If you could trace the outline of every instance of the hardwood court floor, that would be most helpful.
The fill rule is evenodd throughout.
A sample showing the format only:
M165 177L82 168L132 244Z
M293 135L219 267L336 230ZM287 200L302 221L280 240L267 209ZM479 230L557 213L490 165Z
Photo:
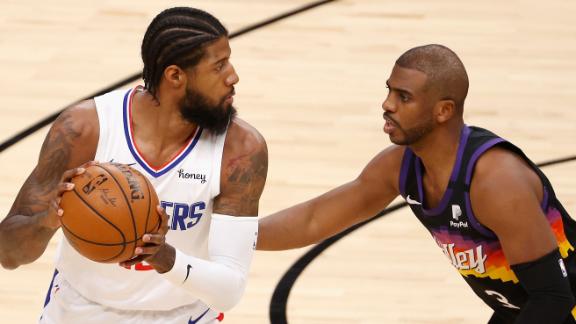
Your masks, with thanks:
M442 43L457 51L466 65L472 83L465 113L468 124L487 127L520 146L536 162L575 154L576 122L576 93L572 79L576 72L576 26L573 22L576 3L564 0L536 1L423 1L341 0L232 40L233 62L240 76L236 101L241 116L259 129L267 139L270 155L269 179L261 203L262 216L321 193L355 177L371 157L390 143L382 132L381 103L386 93L385 82L395 59L410 47L430 43ZM139 1L3 0L0 5L0 141L71 102L140 70L139 46L145 27L153 16L167 6L192 4L188 1ZM485 323L491 313L469 290L422 227L407 210L400 210L355 232L326 251L301 275L290 296L287 313L290 323ZM52 263L58 235L38 261L13 271L0 270L0 316L2 323L32 323L38 318L53 268ZM268 323L268 303L278 279L306 249L284 252L258 252L244 299L234 310L226 314L226 323ZM6 215L21 183L33 168L46 128L0 154L0 215ZM217 15L232 31L307 3L303 1L227 0L214 1L200 0L192 3ZM545 168L568 212L576 214L576 162Z

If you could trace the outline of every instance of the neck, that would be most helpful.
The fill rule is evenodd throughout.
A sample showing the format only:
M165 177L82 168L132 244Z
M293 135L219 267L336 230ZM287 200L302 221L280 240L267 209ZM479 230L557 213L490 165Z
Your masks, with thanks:
M422 161L427 176L433 183L440 184L448 181L450 177L453 167L456 161L461 132L464 126L463 121L452 127L439 128L425 138L410 147L413 151Z
M135 136L143 141L152 141L157 144L161 148L175 144L179 145L185 143L196 131L197 125L184 120L181 115L179 108L178 101L172 97L157 95L158 100L145 90L141 89L137 89L132 101L132 125Z

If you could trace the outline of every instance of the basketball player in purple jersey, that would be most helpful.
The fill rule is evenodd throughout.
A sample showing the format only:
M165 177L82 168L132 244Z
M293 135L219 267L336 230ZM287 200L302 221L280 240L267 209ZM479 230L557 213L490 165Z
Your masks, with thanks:
M463 108L469 85L467 74L461 61L453 51L441 45L428 45L410 49L398 59L387 82L388 95L382 106L385 120L384 130L394 144L376 155L356 179L318 197L281 211L260 220L257 249L277 250L301 247L327 238L352 225L368 219L382 210L399 195L405 199L416 216L428 230L448 259L474 291L495 312L488 323L575 323L573 290L576 286L576 264L574 249L576 241L576 224L556 198L551 184L542 172L517 147L487 130L463 124Z
M44 251L49 241L60 226L59 215L73 214L74 210L64 211L57 206L62 193L71 189L70 178L83 172L89 161L112 161L131 165L148 177L158 193L164 225L160 231L146 234L143 239L149 245L135 249L137 257L120 265L95 263L81 256L63 239L59 247L55 273L40 323L211 323L221 320L221 312L232 308L242 296L256 241L258 205L267 174L267 148L263 138L256 129L237 117L233 106L234 86L239 79L230 61L231 52L226 29L214 16L197 9L180 7L165 10L153 19L146 32L142 44L144 86L111 92L65 110L52 126L41 149L38 164L22 187L8 215L0 225L0 262L4 268L13 269L36 260Z

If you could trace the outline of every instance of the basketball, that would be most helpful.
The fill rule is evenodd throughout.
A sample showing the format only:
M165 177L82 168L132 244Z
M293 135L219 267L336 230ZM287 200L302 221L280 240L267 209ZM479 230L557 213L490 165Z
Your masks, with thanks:
M73 190L64 193L60 205L64 212L61 218L62 229L67 240L81 255L93 261L105 263L115 263L124 261L132 258L135 247L144 245L141 237L146 233L154 232L161 226L161 219L156 210L158 203L157 194L148 179L139 172L126 165L114 163L103 163L88 167L84 173L73 178L71 182L75 184Z

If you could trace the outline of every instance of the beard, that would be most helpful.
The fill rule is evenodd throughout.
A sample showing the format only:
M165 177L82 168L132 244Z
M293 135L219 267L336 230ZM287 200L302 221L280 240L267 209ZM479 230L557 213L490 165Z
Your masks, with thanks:
M231 105L226 106L224 102L225 98L221 100L219 104L216 105L210 104L208 99L200 94L186 89L186 95L180 106L180 112L182 117L187 121L193 123L218 135L223 134L226 130L230 121L236 116L237 110Z
M402 139L397 140L391 139L394 144L401 145L411 145L417 142L430 132L433 128L433 124L424 124L412 128L407 130L401 129L404 135Z
M390 141L397 145L405 145L403 146L411 145L421 140L425 136L431 132L434 128L434 123L431 117L430 119L423 122L415 126L408 129L405 129L398 124L394 120L394 124L397 130L401 132L403 136L397 137L390 136Z

